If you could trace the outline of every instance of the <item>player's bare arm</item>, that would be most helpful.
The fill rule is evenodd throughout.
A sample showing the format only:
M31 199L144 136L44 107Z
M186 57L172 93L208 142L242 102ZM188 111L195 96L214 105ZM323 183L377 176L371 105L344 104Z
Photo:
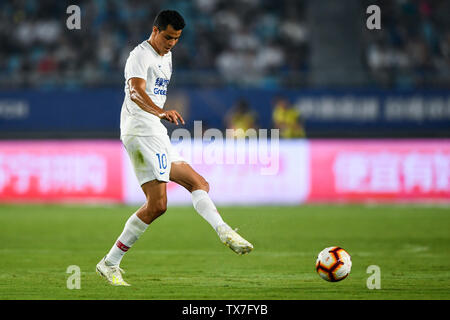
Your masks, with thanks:
M137 104L141 108L145 111L154 115L155 115L161 119L164 119L177 125L179 124L178 120L183 124L185 124L184 120L180 114L175 110L169 110L165 111L156 105L147 94L145 91L146 85L146 80L139 78L129 78L128 82L131 100Z

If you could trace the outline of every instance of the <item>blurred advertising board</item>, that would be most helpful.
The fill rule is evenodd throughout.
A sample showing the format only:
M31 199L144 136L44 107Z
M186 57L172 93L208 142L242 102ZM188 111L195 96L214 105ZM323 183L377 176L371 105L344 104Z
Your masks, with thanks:
M246 101L251 109L258 113L258 128L273 128L272 112L278 98L285 98L292 106L300 112L308 138L343 137L349 138L370 137L430 137L450 137L450 94L448 90L435 90L327 89L291 89L187 88L178 87L171 89L167 103L180 111L186 121L185 128L192 130L195 121L202 119L207 127L225 129L224 116L239 101ZM48 137L82 138L103 137L118 138L120 114L124 93L122 88L117 89L74 90L30 90L0 91L0 136L6 139Z
M210 194L216 205L294 205L303 203L338 202L419 202L450 203L450 139L404 140L323 140L293 140L261 141L229 144L225 142L207 143L193 139L174 143L176 150L210 183ZM0 141L0 202L92 203L120 203L138 205L144 202L145 198L134 173L129 157L119 140L84 140L64 141L36 140L32 141ZM167 187L169 205L191 205L190 192L170 181Z
M59 203L63 202L84 203L117 203L122 202L122 160L119 156L121 151L121 146L115 141L5 141L0 143L0 202L54 202Z
M208 144L195 140L177 144L176 148L186 161L207 180L210 186L210 196L217 205L231 205L298 204L304 202L309 192L308 173L308 141L280 141L274 144L269 141L257 144L250 143L234 144L219 143L215 145ZM139 186L129 161L124 160L126 173L124 177L127 186L125 190L125 202L130 203L142 203L145 198ZM167 188L169 205L173 204L178 205L192 204L190 194L186 189L170 181ZM124 158L129 157L125 153Z
M307 201L318 202L399 202L450 201L450 140L316 140L310 144L310 193Z

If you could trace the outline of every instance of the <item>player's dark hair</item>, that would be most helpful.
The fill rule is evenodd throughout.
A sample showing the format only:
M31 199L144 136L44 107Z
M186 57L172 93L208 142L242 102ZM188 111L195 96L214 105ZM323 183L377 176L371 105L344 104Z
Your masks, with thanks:
M153 26L156 26L160 31L165 30L169 24L176 30L180 30L184 28L185 27L185 23L184 19L177 11L171 10L163 10L158 14L154 21Z

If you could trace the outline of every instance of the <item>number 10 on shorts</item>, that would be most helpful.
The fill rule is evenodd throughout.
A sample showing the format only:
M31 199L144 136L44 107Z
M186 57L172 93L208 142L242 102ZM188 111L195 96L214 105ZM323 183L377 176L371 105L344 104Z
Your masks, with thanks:
M166 154L161 154L157 153L158 160L160 172L160 174L161 174L165 173L160 171L167 169L167 158Z

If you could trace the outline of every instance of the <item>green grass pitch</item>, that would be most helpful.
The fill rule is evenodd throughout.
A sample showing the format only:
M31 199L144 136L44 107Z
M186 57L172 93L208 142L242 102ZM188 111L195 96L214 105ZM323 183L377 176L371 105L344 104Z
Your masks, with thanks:
M219 208L225 220L256 247L249 255L239 256L223 245L209 225L190 207L170 207L164 215L155 221L137 243L126 253L121 266L126 272L124 278L132 287L113 287L95 273L95 265L110 248L120 233L127 218L135 211L136 207L118 206L12 205L0 205L0 299L82 299L225 300L377 299L430 299L437 300L450 299L450 208L418 206L310 205L291 207L225 207ZM353 269L348 279L335 283L324 282L315 272L315 258L323 248L334 245L341 246L352 255ZM366 283L370 274L366 272L369 265L377 265L380 269L381 289L368 290ZM67 289L67 281L71 274L66 272L69 265L76 265L81 269L80 289Z

